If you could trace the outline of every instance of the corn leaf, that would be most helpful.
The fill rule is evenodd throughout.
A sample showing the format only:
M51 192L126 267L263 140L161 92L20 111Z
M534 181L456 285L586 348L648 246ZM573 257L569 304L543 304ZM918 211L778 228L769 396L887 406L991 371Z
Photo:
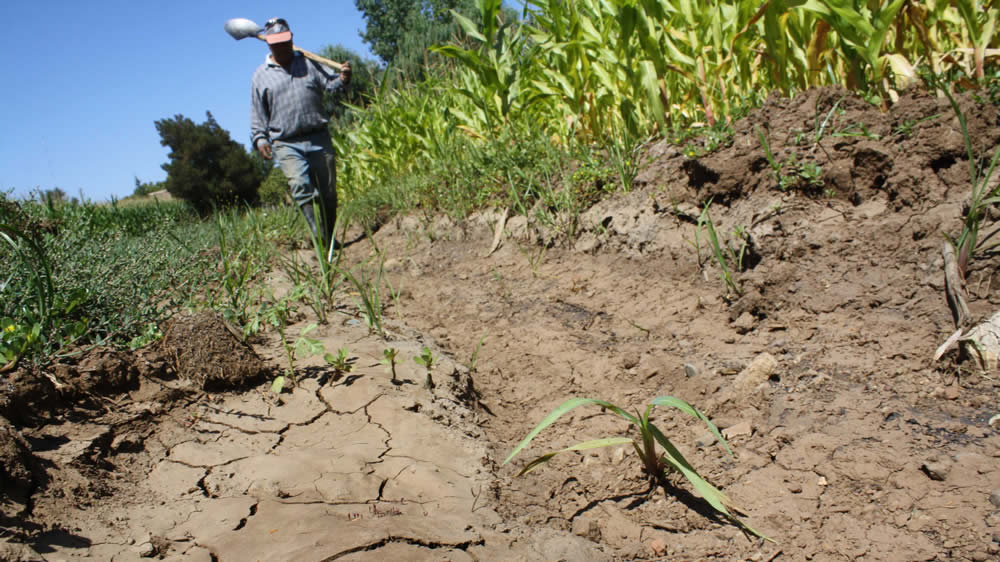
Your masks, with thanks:
M625 444L634 443L631 438L618 437L620 438L609 438L593 440L582 442L566 448L543 455L529 462L518 474L519 477L535 470L555 456L560 453L571 451L578 451Z

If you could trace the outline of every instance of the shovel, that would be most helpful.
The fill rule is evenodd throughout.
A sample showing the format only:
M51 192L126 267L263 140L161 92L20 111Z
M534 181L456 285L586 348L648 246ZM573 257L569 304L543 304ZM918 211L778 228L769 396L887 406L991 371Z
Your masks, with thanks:
M244 18L234 18L225 22L224 27L225 31L236 40L252 37L265 41L264 37L260 35L262 28L252 21ZM314 61L339 71L342 69L342 64L305 50L297 46L293 46L293 48L307 58Z

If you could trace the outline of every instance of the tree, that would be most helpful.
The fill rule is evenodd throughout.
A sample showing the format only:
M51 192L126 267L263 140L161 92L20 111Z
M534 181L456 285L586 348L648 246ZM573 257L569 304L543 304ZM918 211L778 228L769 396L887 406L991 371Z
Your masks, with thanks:
M135 185L135 189L132 196L145 196L157 191L164 189L165 182L142 182L138 177L134 177Z
M460 30L455 22L451 10L470 17L477 12L475 0L355 0L355 4L366 20L366 28L362 34L363 40L384 63L391 64L412 79L418 80L422 78L427 67L440 60L439 56L428 52L427 47L445 42Z
M188 201L201 212L206 212L216 205L223 206L238 203L255 203L257 199L257 190L264 176L262 169L255 164L245 149L230 137L229 133L218 125L210 112L206 112L206 121L198 126L190 119L178 114L172 119L157 120L155 125L161 137L161 145L169 147L171 151L168 155L171 161L161 166L167 173L166 188L171 195Z

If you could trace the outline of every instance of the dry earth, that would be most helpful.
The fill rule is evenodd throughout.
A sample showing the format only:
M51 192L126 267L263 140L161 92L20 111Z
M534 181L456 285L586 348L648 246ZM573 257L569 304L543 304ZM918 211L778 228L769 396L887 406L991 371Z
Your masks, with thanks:
M0 559L339 560L1000 560L1000 435L988 422L1000 412L996 372L981 373L954 351L935 363L934 351L955 329L944 292L943 233L957 233L969 188L968 163L958 125L946 102L918 94L906 95L887 115L833 89L770 102L737 124L732 144L702 158L689 158L665 143L647 146L634 190L599 203L584 214L574 237L516 215L504 221L500 246L490 253L501 212L485 213L462 223L413 216L393 219L374 235L398 296L387 311L388 340L367 333L350 299L318 335L328 350L349 349L353 367L343 374L312 358L298 387L276 400L265 382L283 363L274 337L245 348L212 316L178 319L158 346L137 356L103 352L44 372L17 372L0 395ZM695 421L661 408L653 417L699 471L741 506L745 521L775 542L750 537L714 515L681 478L666 489L651 489L632 452L623 447L557 456L549 466L517 479L516 472L535 455L585 439L629 434L623 420L599 409L573 411L540 435L530 449L506 466L502 462L517 442L554 407L572 396L602 398L633 410L664 394L693 402L725 430L736 456L731 458ZM737 274L745 294L729 299L703 239L701 264L693 243L697 216L709 197L716 228L726 240L738 225L751 234L746 271ZM998 310L1000 289L993 287L997 257L974 260L968 279L971 314L980 321ZM822 167L821 183L779 191L757 135L760 130L778 160L812 161ZM1000 112L963 97L977 151L991 151L1000 141ZM424 369L410 359L426 344L440 357L429 389ZM401 351L396 385L379 361L389 345ZM359 237L346 247L349 261L367 260L373 242Z

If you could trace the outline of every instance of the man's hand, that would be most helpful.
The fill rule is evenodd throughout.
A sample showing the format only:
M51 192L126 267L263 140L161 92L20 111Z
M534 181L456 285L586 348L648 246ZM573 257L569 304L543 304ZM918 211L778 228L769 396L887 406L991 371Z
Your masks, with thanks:
M345 85L349 84L351 80L352 72L351 64L349 60L345 60L342 64L340 71L340 77Z
M257 142L257 149L261 156L266 160L272 160L272 145L265 140L262 139Z

